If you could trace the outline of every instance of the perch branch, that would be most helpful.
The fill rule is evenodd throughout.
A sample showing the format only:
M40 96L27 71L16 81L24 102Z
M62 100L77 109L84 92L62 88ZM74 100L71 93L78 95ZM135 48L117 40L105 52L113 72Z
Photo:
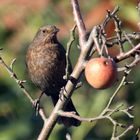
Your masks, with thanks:
M66 97L63 99L65 100L59 99L58 101L49 117L39 135L38 140L44 140L49 138L50 134L54 127L57 121L59 115L57 114L58 110L63 110L65 106L70 98L77 84L78 80L80 77L83 71L84 67L84 65L88 50L89 50L89 47L87 47L87 51L85 52L83 51L83 47L85 44L86 32L85 25L84 25L80 11L79 5L77 0L71 0L71 4L72 3L74 17L76 22L79 33L79 39L81 50L80 57L79 55L78 61L71 75L71 78L74 80L68 80L68 81L63 91L62 92L62 96Z

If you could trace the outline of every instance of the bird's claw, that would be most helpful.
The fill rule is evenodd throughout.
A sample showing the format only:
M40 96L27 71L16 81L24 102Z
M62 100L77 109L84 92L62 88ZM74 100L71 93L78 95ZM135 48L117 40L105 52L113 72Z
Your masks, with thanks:
M64 87L62 87L59 94L59 97L62 101L63 99L63 93Z
M34 100L34 104L33 104L36 112L36 116L37 116L40 108L40 102L42 95L46 92L42 91L44 92L41 92L40 96L36 99Z
M59 97L62 101L67 99L67 98L64 94L65 87L62 87L59 93Z
M40 100L39 99L35 99L33 104L35 109L36 115L37 117L40 107Z

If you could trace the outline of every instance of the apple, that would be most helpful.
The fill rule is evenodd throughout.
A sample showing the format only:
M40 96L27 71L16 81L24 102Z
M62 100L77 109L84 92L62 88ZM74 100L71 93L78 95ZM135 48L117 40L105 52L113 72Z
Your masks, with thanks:
M96 89L105 89L111 87L113 85L117 78L117 67L115 62L111 59L103 57L98 57L100 58L93 58L88 61L85 68L85 75L86 79L90 85Z

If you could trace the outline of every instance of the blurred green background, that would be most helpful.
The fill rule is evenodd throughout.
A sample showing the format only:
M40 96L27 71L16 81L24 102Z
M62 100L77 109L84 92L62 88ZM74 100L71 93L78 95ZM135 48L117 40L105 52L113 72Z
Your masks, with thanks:
M8 65L13 58L17 58L14 69L19 78L27 80L26 87L34 98L38 96L40 92L31 82L28 77L25 64L25 55L27 47L32 40L39 27L46 24L55 24L60 30L58 37L65 47L69 37L69 30L73 27L74 23L70 1L66 0L40 0L36 1L32 0L0 0L0 48L3 48L2 56ZM40 132L43 123L40 117L35 115L35 111L28 100L23 94L15 82L10 77L4 68L0 64L0 140L35 140ZM112 10L116 5L120 6L119 16L123 23L123 27L127 32L139 31L137 24L139 19L136 7L138 1L134 0L129 1L127 0L79 0L83 16L87 29L90 30L93 26L101 23L106 15L106 10L108 9ZM96 90L89 86L82 76L83 85L81 88L75 91L72 97L75 105L81 116L86 117L95 117L100 113L106 104L109 98L117 87L118 83L108 90ZM99 121L95 126L95 123L83 123L79 128L66 128L61 125L56 125L50 137L50 140L66 140L66 133L70 133L72 140L109 140L112 132L112 124L105 120L103 121ZM129 76L129 80L136 83L123 87L115 99L113 106L120 103L124 103L126 106L135 105L135 118L134 123L137 128L140 124L140 107L140 85L139 87L140 79L140 66L136 66ZM48 116L53 107L49 97L44 97L42 101ZM77 60L79 52L76 46L76 41L71 50L71 59L73 66ZM129 124L134 122L123 114L119 114L114 117L121 122ZM131 140L134 134L134 131L129 133L122 139L127 140ZM107 31L109 37L113 32L113 25L109 23ZM117 48L112 49L109 54L115 56ZM130 47L127 43L126 47ZM125 62L121 64L126 64L126 60ZM120 75L119 79L121 79Z

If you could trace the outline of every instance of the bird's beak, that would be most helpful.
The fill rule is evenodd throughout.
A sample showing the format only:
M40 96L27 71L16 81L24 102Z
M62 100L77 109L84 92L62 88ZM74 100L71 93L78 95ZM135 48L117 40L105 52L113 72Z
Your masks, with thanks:
M60 31L59 30L57 27L55 30L56 33Z

